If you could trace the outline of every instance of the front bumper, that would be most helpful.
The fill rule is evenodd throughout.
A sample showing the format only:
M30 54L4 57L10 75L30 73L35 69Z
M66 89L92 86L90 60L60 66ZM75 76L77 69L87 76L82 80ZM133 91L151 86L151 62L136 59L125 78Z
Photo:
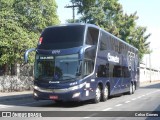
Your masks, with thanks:
M66 101L83 101L84 97L82 97L84 92L82 91L84 91L83 87L85 86L83 85L79 85L78 87L76 86L65 89L47 89L41 88L37 86L34 87L34 90L33 95L34 99L39 100L51 100Z

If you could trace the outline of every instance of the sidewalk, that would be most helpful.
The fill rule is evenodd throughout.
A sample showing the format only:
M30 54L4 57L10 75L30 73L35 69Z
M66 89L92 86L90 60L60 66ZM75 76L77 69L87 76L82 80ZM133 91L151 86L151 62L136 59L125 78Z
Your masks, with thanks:
M32 95L33 91L25 91L21 92L12 92L4 93L0 92L0 102L10 101L14 100L18 100L23 99L32 98Z
M0 91L0 102L10 101L15 100L26 99L34 97L33 96L33 91L24 91L22 92L16 92L2 93ZM151 82L146 82L140 83L140 87L149 86L155 84L159 84L160 82L160 81L155 81L157 82L153 82L149 83Z

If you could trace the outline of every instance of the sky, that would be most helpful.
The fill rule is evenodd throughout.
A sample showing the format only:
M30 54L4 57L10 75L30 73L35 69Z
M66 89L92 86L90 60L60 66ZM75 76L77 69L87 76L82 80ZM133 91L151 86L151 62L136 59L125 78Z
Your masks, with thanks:
M160 56L160 36L159 38L160 32L160 16L159 11L160 13L160 6L159 8L160 2L160 0L119 0L119 3L122 4L124 12L128 14L129 14L133 13L137 11L137 16L139 16L139 18L137 21L137 25L144 26L142 27L147 27L147 34L151 33L151 35L148 41L151 42L150 47L150 48L153 52L150 54L151 58L151 66L153 67L160 68L160 60L159 62ZM72 19L72 9L70 8L64 8L64 6L69 5L71 5L70 0L56 0L56 2L58 6L57 13L62 24L66 23L65 21L68 19ZM149 55L145 55L143 59L143 61L147 66L148 67L150 66L149 63ZM80 17L76 15L76 17L76 18ZM76 12L74 13L76 14Z
M160 0L120 0L118 1L122 4L124 12L130 14L135 12L136 10L139 17L138 21L137 19L137 24L141 26L147 27L147 33L151 33L151 35L148 41L151 42L150 47L150 48L153 52L150 54L151 58L151 66L155 68L160 68L160 36L159 38L160 32L160 16L159 11L160 13L160 6L159 8L160 2ZM149 55L145 55L143 59L143 61L147 66L148 67L150 66L149 61Z

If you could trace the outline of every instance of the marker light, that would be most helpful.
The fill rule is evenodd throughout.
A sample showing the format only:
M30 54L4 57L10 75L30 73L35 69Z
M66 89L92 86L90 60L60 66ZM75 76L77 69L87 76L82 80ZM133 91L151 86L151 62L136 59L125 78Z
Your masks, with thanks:
M38 45L39 44L40 45L42 43L43 39L43 37L40 37Z
M80 96L80 92L76 92L78 93L74 93L72 97L73 98L79 97Z
M34 96L37 97L38 97L38 94L34 92Z

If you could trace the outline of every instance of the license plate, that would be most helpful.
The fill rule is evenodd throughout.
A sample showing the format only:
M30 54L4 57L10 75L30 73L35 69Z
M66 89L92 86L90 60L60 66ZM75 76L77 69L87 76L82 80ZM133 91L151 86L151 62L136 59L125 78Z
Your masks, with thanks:
M53 100L57 100L58 98L58 96L50 96L49 98Z

